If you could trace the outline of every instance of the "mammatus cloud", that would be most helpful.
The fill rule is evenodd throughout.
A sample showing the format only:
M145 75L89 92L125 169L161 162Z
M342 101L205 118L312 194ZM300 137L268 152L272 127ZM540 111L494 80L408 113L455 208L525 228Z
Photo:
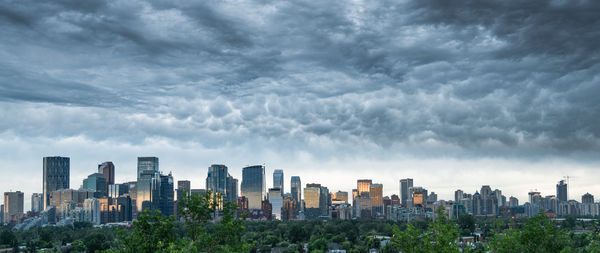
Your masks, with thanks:
M0 136L6 141L21 140L24 145L33 140L83 138L92 142L143 147L155 139L177 146L192 146L215 150L240 148L274 156L301 153L325 160L361 157L394 160L401 156L433 158L442 157L464 158L525 159L565 158L596 163L600 144L600 107L596 97L600 94L599 78L600 4L596 1L425 1L380 1L314 2L243 1L234 3L215 1L97 1L91 4L78 1L35 2L29 1L5 1L0 4L0 121Z

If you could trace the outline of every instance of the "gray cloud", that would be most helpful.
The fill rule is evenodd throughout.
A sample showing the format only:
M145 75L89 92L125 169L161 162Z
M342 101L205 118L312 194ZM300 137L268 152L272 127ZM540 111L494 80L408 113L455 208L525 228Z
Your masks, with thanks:
M243 1L236 6L214 1L191 3L183 1L113 1L84 4L80 1L63 1L48 3L13 1L0 3L0 99L2 119L13 118L0 124L0 132L23 137L63 138L81 136L97 141L111 141L142 145L149 139L160 138L176 143L197 143L209 148L264 143L274 152L284 152L292 147L321 157L403 152L417 156L526 157L580 155L590 159L600 148L600 109L596 98L599 93L599 31L598 4L593 1L528 1L468 1L456 2L427 0L404 3L386 2L351 3Z

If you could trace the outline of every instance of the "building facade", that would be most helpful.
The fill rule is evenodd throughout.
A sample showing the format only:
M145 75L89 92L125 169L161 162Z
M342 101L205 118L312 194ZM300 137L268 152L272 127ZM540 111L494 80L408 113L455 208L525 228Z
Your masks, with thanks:
M240 196L245 196L248 200L248 205L250 210L258 210L262 209L262 202L265 198L266 193L265 174L265 167L261 165L256 165L243 168L242 175L241 192Z
M50 193L57 190L64 189L68 189L70 186L70 157L65 157L56 156L54 157L43 157L43 198L44 196L43 205L44 211L50 203Z

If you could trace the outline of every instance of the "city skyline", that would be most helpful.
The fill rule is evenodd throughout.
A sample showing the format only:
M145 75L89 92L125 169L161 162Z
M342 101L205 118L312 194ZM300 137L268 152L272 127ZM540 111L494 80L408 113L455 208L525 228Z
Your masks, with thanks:
M554 194L557 182L569 176L569 200L587 193L600 195L600 105L598 101L600 64L597 1L489 1L478 3L437 0L308 2L304 1L277 2L245 0L232 4L225 1L206 2L100 1L89 4L67 1L44 3L29 0L0 2L0 152L1 192L25 191L25 205L29 206L31 193L43 193L40 158L50 156L70 157L70 188L78 189L85 177L98 172L98 164L111 160L115 167L115 182L136 181L137 157L159 157L161 172L192 182L192 188L204 188L207 166L224 163L241 187L242 167L265 164L266 192L272 185L272 170L284 169L286 193L290 176L299 175L304 183L319 183L332 192L353 190L357 179L369 179L382 184L384 196L399 192L399 179L410 178L442 199L453 199L456 188L471 193L484 184L525 201L530 190Z
M420 184L417 177L411 178L415 187L422 187L441 196L438 198L448 201L455 199L455 190L461 190L466 194L471 194L479 191L481 186L490 186L494 189L501 189L508 200L509 197L516 197L520 203L528 202L528 192L535 191L541 192L541 196L554 195L558 195L557 190L558 186L561 182L565 183L573 178L561 178L554 182L554 184L550 183L554 187L536 188L531 188L526 191L513 194L504 187L491 183L475 185L472 191L468 188L459 186L450 192L443 192L435 189L447 189L447 187L432 186L424 184ZM353 189L357 189L357 184L363 181L371 183L366 187L368 188L375 182L380 182L375 175L368 178L358 178L350 179L350 183L339 180L336 183L343 185L350 185L349 188L337 188L336 184L330 185L326 185L317 181L304 181L303 176L299 175L302 180L301 189L302 191L307 184L319 184L325 187L329 188L329 192L343 191L351 195ZM274 187L271 175L277 171L283 171L284 175L284 181L291 181L291 178L298 175L288 175L285 169L277 168L270 169L265 165L265 196L267 196L270 188ZM179 178L175 172L173 176L175 182L182 180L187 180L191 182L191 189L206 189L206 183L202 184L202 182L206 182L206 173L213 166L223 166L213 164L205 168L201 168L205 174L198 177L205 179L197 180L186 178ZM402 200L401 193L401 181L406 178L400 178L396 180L396 186L391 188L390 184L381 183L383 190L383 196L398 195ZM572 189L573 182L569 181L568 199L580 201L580 198L585 194L590 193L595 196L594 192L585 189L581 187L574 187L578 190L574 193ZM136 181L135 177L137 173L137 164L133 174L134 178L119 179L119 166L112 161L104 161L97 164L100 165L107 162L111 162L115 168L115 183L120 184L132 181ZM82 177L81 180L70 178L71 185L70 189L80 189L85 181L90 176L98 174L96 170L91 170L89 175ZM27 192L20 189L12 189L9 191L20 191L25 193L24 202L25 210L31 210L31 195L39 192ZM241 181L242 177L241 168L239 175L235 175L235 168L233 171L229 168L233 178L238 180L238 196L240 193ZM283 193L291 193L291 183L283 184L288 186L284 189ZM57 157L71 161L72 157L60 156L53 156L49 158ZM136 157L136 160L149 158L160 159L159 157L151 156L153 157ZM159 167L160 173L169 173L174 172L171 170L166 171ZM387 179L383 179L380 181L394 181ZM245 165L244 167L253 166L255 165ZM77 186L72 186L75 181ZM72 169L68 173L72 173Z

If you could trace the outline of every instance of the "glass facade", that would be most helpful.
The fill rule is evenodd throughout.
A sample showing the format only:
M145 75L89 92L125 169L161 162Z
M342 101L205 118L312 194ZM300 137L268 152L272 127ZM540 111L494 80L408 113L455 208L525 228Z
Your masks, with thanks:
M291 192L292 196L296 201L296 206L299 207L301 206L302 195L301 192L301 181L299 176L292 176L291 179Z
M400 182L400 194L401 204L405 206L407 206L407 203L410 197L410 193L409 189L413 187L413 179L409 178L405 179L401 179Z
M142 172L146 171L150 171L155 172L159 170L159 159L156 157L138 157L137 169L138 181L141 176Z
M284 175L283 170L275 170L273 174L273 188L277 188L281 189L281 193L283 196L284 188Z
M107 196L107 183L103 173L93 173L83 180L83 189L94 190L92 191L98 192L100 196Z
M61 157L57 156L55 157L44 157L43 160L43 209L46 209L50 202L50 193L57 190L64 189L68 189L70 186L70 157Z
M265 167L261 165L256 165L243 168L242 176L241 191L241 195L246 197L248 200L248 205L249 209L254 210L260 210L262 206L262 202L265 198Z

